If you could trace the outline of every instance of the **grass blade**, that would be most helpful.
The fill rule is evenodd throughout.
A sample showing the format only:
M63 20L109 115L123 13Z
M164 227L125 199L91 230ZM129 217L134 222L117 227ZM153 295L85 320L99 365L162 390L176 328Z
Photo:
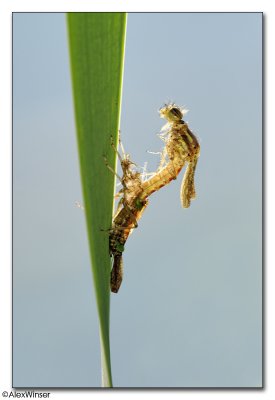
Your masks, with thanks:
M77 134L82 184L89 243L99 319L102 366L102 387L112 387L109 335L110 289L109 283L110 275L110 259L108 251L108 233L100 231L110 228L112 219L114 186L114 177L104 164L103 155L107 157L110 165L115 169L115 154L110 145L110 136L112 135L116 144L120 115L126 22L126 13L69 13L67 17L69 37L69 42Z

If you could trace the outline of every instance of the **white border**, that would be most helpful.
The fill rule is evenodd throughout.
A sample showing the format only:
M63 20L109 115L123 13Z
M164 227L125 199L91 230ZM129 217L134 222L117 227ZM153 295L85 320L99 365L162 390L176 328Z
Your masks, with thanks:
M11 391L11 78L11 32L12 12L52 12L75 11L130 11L134 12L159 11L169 12L174 11L189 11L213 12L217 11L234 12L263 11L265 16L265 113L266 120L265 127L265 143L266 195L265 204L266 208L265 243L266 254L265 261L265 306L266 310L265 319L265 380L266 388L262 390L175 390L141 391L115 390L94 391L61 390L51 391L51 398L57 397L61 399L84 397L95 398L109 396L122 398L129 397L134 398L148 394L152 397L159 398L181 397L198 399L202 396L206 399L232 397L237 400L263 396L267 399L275 399L274 375L275 371L274 358L274 340L275 336L274 321L274 294L275 290L274 271L275 267L273 247L275 238L274 225L274 209L275 200L273 171L274 173L275 129L273 115L275 111L274 92L274 75L275 67L274 58L275 14L270 0L260 1L253 1L233 0L224 2L211 0L186 2L180 1L159 2L147 0L117 1L113 0L95 1L56 0L40 1L7 1L3 0L0 4L0 53L1 57L0 68L0 179L1 186L0 207L0 241L1 245L0 258L0 321L1 325L0 348L0 396L4 390Z

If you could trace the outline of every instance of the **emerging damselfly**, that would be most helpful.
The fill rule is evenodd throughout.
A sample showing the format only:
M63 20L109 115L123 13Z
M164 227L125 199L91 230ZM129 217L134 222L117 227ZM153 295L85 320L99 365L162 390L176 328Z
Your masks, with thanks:
M175 180L186 163L187 167L182 181L180 198L182 206L187 209L190 205L191 201L196 195L194 181L194 176L197 163L200 152L200 146L197 139L183 119L186 111L173 103L164 105L160 110L160 117L167 119L167 124L163 127L162 132L159 136L164 141L165 145L161 153L162 154L159 168L154 173L148 174L138 172L129 155L125 153L120 140L119 141L122 152L122 156L112 142L112 146L118 155L122 170L122 178L109 165L105 158L106 166L115 174L122 185L122 189L116 194L116 197L121 197L114 215L111 229L109 231L109 249L113 262L110 281L111 291L117 293L121 285L123 274L123 260L122 255L125 244L132 230L138 226L138 222L148 204L148 197L152 194L168 184L171 180Z

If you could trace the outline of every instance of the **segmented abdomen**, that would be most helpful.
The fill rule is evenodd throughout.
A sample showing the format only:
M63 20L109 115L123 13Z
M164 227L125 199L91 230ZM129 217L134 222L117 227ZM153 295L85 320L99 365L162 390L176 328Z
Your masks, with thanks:
M123 259L121 254L116 254L115 256L114 254L113 264L111 273L110 284L111 291L114 293L117 293L121 285L123 277Z
M136 208L132 209L126 206L123 207L115 218L112 225L112 229L109 236L109 246L111 255L117 254L121 254L124 250L124 245L133 229L137 226L137 222L141 217L146 207L147 207L148 201L144 201L142 204L138 203L139 204ZM136 200L140 201L139 199Z
M169 183L169 182L177 177L184 165L185 161L179 160L177 160L173 159L175 160L169 162L164 168L157 173L151 178L144 182L142 186L143 190L139 197L142 201L148 197L153 193Z
M137 227L137 222L140 218L146 207L149 201L144 201L143 205L138 198L137 207L139 207L132 210L128 207L123 207L120 211L115 218L113 222L112 229L109 236L109 245L110 255L113 256L113 263L111 273L110 286L112 292L117 293L120 287L122 281L123 275L123 259L122 254L124 250L124 245L128 238L133 228Z

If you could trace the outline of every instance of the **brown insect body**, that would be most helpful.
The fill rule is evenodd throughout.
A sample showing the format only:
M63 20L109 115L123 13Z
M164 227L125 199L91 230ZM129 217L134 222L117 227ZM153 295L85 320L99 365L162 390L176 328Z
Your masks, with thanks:
M122 254L124 250L124 246L133 229L138 226L138 222L148 204L148 197L177 177L184 165L188 162L181 187L181 203L184 208L190 207L190 201L196 197L194 182L194 175L200 151L200 146L197 139L188 127L187 123L182 120L185 111L173 104L167 104L160 111L160 115L167 119L166 131L160 135L165 144L160 167L153 175L152 177L144 181L141 178L141 174L133 169L134 164L130 159L129 155L125 154L122 144L120 143L123 153L123 158L112 144L119 157L123 174L122 179L107 165L110 170L118 177L123 187L116 197L122 196L113 219L112 227L109 236L109 245L110 255L113 259L113 264L111 274L110 284L112 292L117 293L120 287L123 276L123 261Z
M124 246L127 240L133 229L138 226L137 222L141 217L149 201L144 201L143 205L138 208L133 208L130 210L127 206L120 209L120 210L114 219L111 231L109 237L109 243L110 255L113 256L113 264L111 272L111 292L117 293L121 284L123 277L123 259L122 254L124 250Z
M182 206L185 208L189 207L191 199L195 198L194 175L196 166L200 151L200 147L197 139L188 127L187 123L180 119L169 123L167 131L168 137L164 139L165 143L165 152L168 156L169 160L165 166L158 171L149 179L142 184L142 192L140 196L140 200L143 200L162 187L166 185L171 181L176 178L186 163L188 164L183 180L181 191L181 198Z
M109 238L109 246L110 256L113 257L113 263L111 273L111 279L110 284L112 292L117 293L121 284L123 276L123 259L122 254L124 250L124 246L133 229L138 226L138 221L141 217L148 203L148 200L140 201L139 196L142 191L142 181L141 174L132 168L135 165L130 159L129 155L125 154L122 144L120 143L123 153L123 157L117 152L120 162L123 174L121 179L116 173L122 185L122 189L117 193L116 197L122 196L121 200L119 201L116 212L113 218L112 228L110 229Z

